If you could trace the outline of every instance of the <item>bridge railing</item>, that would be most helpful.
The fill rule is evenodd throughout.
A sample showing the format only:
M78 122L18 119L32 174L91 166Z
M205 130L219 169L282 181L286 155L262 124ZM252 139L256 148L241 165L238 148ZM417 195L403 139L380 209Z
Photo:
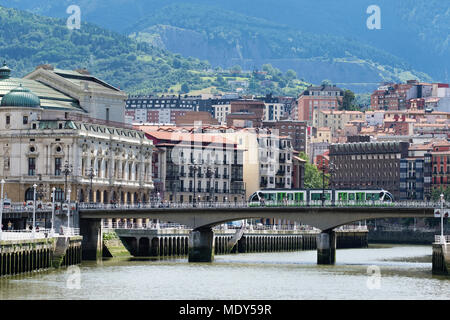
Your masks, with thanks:
M173 223L139 223L117 222L109 223L105 220L102 225L103 229L108 229L112 230L117 229L125 229L150 230L167 229L171 228L172 229L189 229L187 226L179 224Z
M63 226L61 227L62 235L67 236L75 236L80 235L80 229L78 228L68 228Z
M113 204L91 203L81 203L78 205L79 209L110 210L148 209L169 208L226 208L270 207L342 207L383 207L406 208L440 208L441 204L440 202L419 201L400 201L394 202L372 201L325 201L323 205L321 200L316 200L308 202L280 201L270 201L258 203L254 202L209 202L187 203L148 203L126 204Z
M450 235L445 235L443 236L439 235L435 235L435 243L444 244L450 244Z

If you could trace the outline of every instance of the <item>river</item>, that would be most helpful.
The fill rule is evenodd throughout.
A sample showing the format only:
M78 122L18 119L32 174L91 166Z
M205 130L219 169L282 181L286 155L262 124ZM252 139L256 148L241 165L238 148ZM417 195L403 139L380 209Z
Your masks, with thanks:
M371 245L366 249L339 249L336 254L336 266L316 266L316 251L311 251L276 253L259 253L215 256L215 263L207 264L188 263L186 258L158 260L154 259L108 259L99 263L85 262L77 268L54 270L0 279L0 300L11 299L98 299L102 300L131 299L193 300L198 299L267 299L271 300L314 299L450 299L450 278L431 275L431 246L401 245Z

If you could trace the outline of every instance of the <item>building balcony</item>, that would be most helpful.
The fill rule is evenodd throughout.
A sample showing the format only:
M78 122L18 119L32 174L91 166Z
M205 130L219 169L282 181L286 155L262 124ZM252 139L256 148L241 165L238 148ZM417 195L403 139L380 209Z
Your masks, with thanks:
M184 172L180 172L179 176L182 177L186 177L186 173Z
M223 179L228 179L230 176L228 174L224 174L223 177Z

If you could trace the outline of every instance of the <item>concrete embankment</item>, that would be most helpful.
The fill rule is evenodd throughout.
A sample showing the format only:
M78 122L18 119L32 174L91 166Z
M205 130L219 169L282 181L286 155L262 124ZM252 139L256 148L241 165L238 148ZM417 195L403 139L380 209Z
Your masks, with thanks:
M432 264L432 273L438 275L445 275L450 276L450 243L445 244L433 243Z
M371 243L378 243L401 244L430 244L434 242L436 231L418 231L408 230L396 231L370 230L368 236L368 241Z
M30 272L43 270L51 268L59 268L65 266L73 265L81 263L81 236L75 236L68 238L64 237L46 238L39 239L17 240L0 241L0 276L15 275Z
M149 230L143 229L116 229L115 232L105 232L104 235L103 257L115 257L131 255L134 256L152 256L156 257L177 256L184 256L189 254L189 236L191 229L172 229ZM230 251L230 242L238 230L221 230L214 233L214 254L265 252L300 251L305 250L315 250L317 247L317 238L318 232L301 230L246 230ZM336 238L337 248L364 248L368 246L367 235L367 231L336 231Z

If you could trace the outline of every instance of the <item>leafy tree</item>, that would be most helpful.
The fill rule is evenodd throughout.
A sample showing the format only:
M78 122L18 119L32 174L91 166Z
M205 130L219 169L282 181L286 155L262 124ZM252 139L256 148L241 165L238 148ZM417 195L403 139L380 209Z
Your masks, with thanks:
M184 93L188 93L190 91L189 87L187 83L183 83L181 87L181 91L179 92Z
M285 76L284 76L286 80L290 81L291 80L297 79L297 75L295 71L291 69L290 69L286 71Z
M240 65L236 65L234 66L230 69L230 73L233 75L236 75L241 73L242 71L242 69Z
M356 110L360 109L358 107L354 105L355 98L355 94L350 90L344 90L343 99L342 97L342 102L339 102L340 110Z
M334 83L331 82L331 80L326 79L324 80L323 80L321 84L325 86L330 86Z
M305 188L310 189L319 189L323 188L323 173L319 171L317 167L309 162L309 159L306 153L302 152L298 155L301 159L306 160L305 167L304 184ZM328 175L325 175L325 188L329 187L328 186Z

